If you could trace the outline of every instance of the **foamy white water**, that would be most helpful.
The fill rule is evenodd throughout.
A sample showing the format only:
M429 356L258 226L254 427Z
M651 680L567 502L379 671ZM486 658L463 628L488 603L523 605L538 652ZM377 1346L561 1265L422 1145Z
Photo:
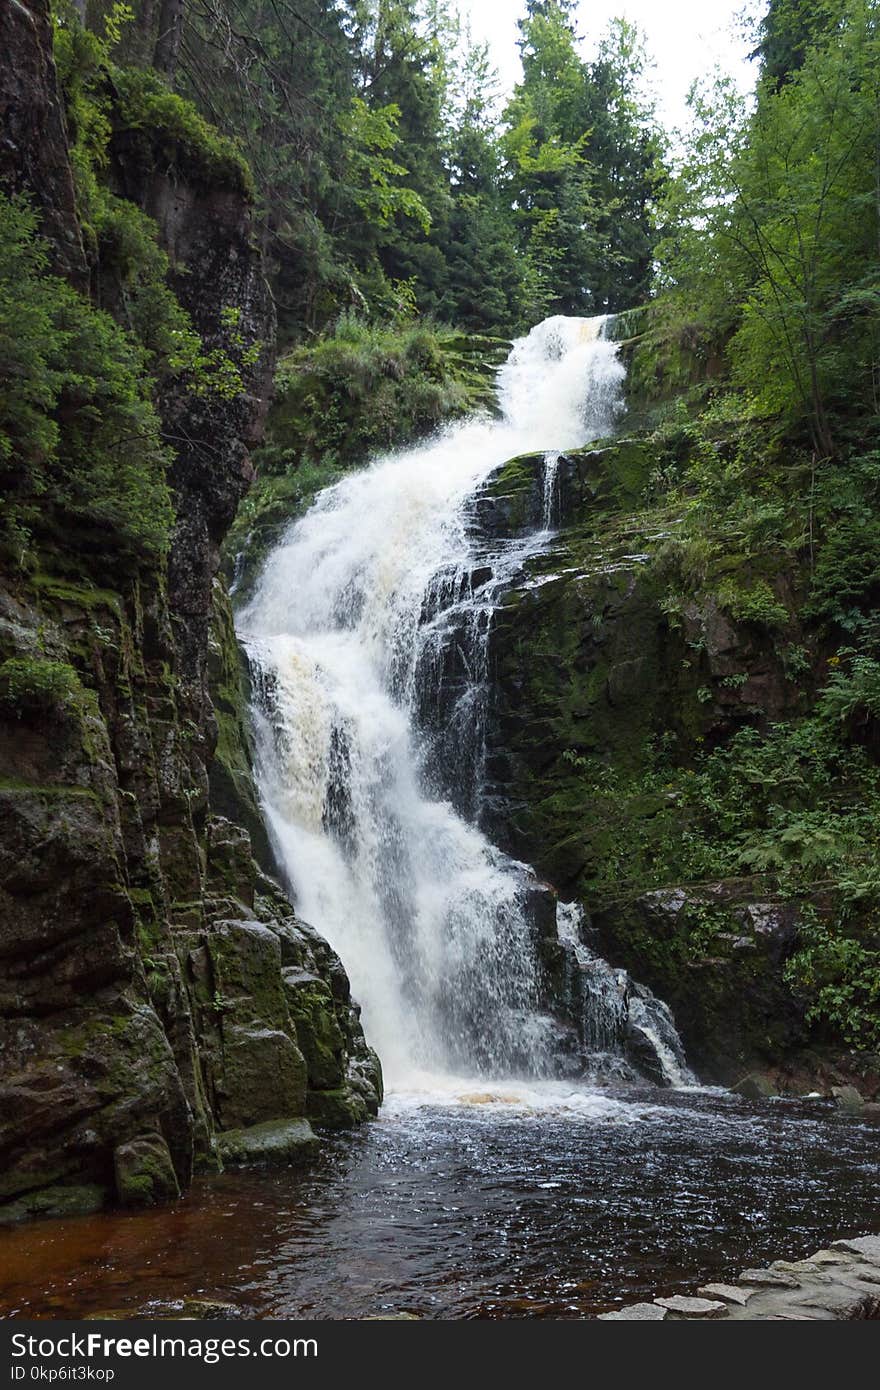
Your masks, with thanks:
M420 446L384 457L326 490L275 550L238 625L257 674L258 780L267 818L300 915L321 931L342 958L391 1087L425 1090L425 1076L550 1076L558 1069L562 1029L543 1003L534 927L535 880L530 870L495 849L473 822L479 802L486 645L495 597L548 537L546 529L486 552L474 538L469 506L481 484L506 459L544 451L551 489L559 453L611 432L620 406L623 370L614 344L602 338L603 319L550 318L517 343L498 378L501 419L478 416L451 427ZM626 976L609 971L602 987L618 1017Z

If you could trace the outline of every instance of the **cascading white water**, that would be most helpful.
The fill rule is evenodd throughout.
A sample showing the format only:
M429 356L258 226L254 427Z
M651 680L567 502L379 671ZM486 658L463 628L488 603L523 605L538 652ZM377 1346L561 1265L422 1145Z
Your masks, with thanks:
M546 531L505 543L487 558L478 554L469 523L468 502L493 471L512 456L545 451L550 490L560 452L612 432L624 375L615 344L601 336L605 320L554 317L517 342L497 381L502 418L472 417L417 447L387 456L326 490L275 550L238 625L256 674L258 778L267 818L302 917L312 922L342 956L363 1009L365 1027L393 1086L424 1070L502 1075L551 1073L559 1027L542 1008L534 916L535 880L530 870L499 852L442 791L456 780L454 767L438 768L437 725L447 726L445 762L456 762L455 739L472 793L478 785L485 645L495 595L547 539ZM462 671L452 709L426 718L434 677L452 649Z

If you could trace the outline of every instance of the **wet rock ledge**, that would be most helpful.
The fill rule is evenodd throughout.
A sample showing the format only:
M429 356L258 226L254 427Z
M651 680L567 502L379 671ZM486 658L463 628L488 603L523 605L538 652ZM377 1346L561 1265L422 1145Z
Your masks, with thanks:
M726 1319L739 1320L880 1320L880 1236L868 1236L839 1241L801 1261L776 1260L766 1269L745 1269L733 1284L709 1283L699 1288L697 1296L676 1295L632 1304L601 1315L600 1320Z

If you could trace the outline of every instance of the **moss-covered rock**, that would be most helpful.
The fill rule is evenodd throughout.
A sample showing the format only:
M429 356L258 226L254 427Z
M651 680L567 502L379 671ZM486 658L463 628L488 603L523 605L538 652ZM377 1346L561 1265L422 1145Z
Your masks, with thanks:
M9 1224L33 1218L60 1218L93 1214L108 1205L113 1195L108 1188L96 1184L79 1186L73 1185L43 1187L36 1191L0 1205L0 1224Z
M217 729L217 739L213 757L208 770L211 806L214 814L246 828L253 854L265 871L275 872L275 861L259 802L252 771L253 752L248 715L250 688L246 659L236 637L231 604L224 582L218 578L215 582L209 645L209 677Z
M254 192L252 175L245 159L233 141L222 135L204 119L193 104L172 90L157 72L146 66L113 69L113 107L115 155L148 179L156 172L164 179L173 177L175 182L202 187L211 194L226 188L241 198L249 200Z
M364 1099L348 1087L326 1090L310 1091L308 1095L308 1114L316 1124L332 1129L343 1129L353 1127L365 1121L370 1113Z
M298 1042L307 1062L310 1089L331 1089L342 1084L345 1073L345 1039L335 1012L331 992L327 984L319 978L297 967L288 967L283 973L285 991Z
M673 409L685 408L696 413L705 402L711 383L726 374L724 329L706 322L680 320L671 313L668 305L662 300L615 316L609 323L609 332L620 345L620 354L627 367L625 427L630 430L651 428Z
M218 1117L224 1128L241 1128L264 1122L281 1111L291 1115L305 1114L306 1070L302 1055L288 1033L284 1029L230 1024L223 1028L222 1075L215 1081L215 1093L218 1098Z
M114 1170L117 1196L121 1205L128 1207L146 1207L180 1197L180 1189L167 1145L160 1135L146 1135L135 1138L117 1146L114 1152Z
M276 1165L303 1164L314 1158L318 1149L318 1141L306 1119L269 1121L246 1128L231 1130L222 1133L219 1138L220 1151L224 1162L231 1167L254 1164Z
M785 982L784 967L798 940L799 914L797 906L770 892L762 881L743 879L712 884L658 889L632 898L610 896L593 913L592 922L613 962L637 960L645 982L670 1004L690 1058L702 1074L730 1084L756 1065L767 1065L805 1048L810 1038L803 1010Z
M711 468L741 468L754 442L714 441L689 428L603 444L559 459L556 488L558 533L546 553L531 560L496 612L490 647L493 694L487 736L487 829L517 856L534 864L568 898L580 898L591 912L600 949L670 1003L691 1055L707 1076L727 1080L816 1044L816 1036L790 980L789 962L797 947L801 909L826 912L809 894L785 892L767 876L745 882L731 877L748 862L730 844L712 849L711 805L720 788L698 781L710 751L726 749L741 730L762 738L804 715L813 677L800 606L804 583L782 538L754 546L730 528L725 514L669 491L669 479ZM541 524L544 460L538 456L513 460L495 473L483 490L475 515L476 532L490 542ZM749 757L744 744L740 770L748 793ZM800 658L800 678L791 679L790 652Z

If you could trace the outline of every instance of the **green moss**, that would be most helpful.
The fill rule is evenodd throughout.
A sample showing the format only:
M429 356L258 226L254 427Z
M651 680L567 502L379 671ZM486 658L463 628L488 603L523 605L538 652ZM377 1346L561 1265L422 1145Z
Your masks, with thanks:
M125 1207L144 1207L179 1198L180 1190L167 1145L159 1135L150 1135L134 1139L117 1147L114 1154L114 1168L118 1201Z
M66 798L87 799L98 805L102 804L97 794L89 788L75 785L48 785L31 783L23 779L0 778L0 792L5 793L25 795L33 795L49 799L62 799Z
M86 1055L103 1039L109 1037L123 1039L131 1026L131 1014L121 1014L113 1016L104 1016L84 1020L54 1034L53 1042L59 1053L70 1059L79 1059Z
M34 1218L61 1218L93 1214L109 1204L110 1192L104 1187L96 1184L63 1186L59 1184L45 1187L27 1194L0 1206L0 1223L6 1224Z
M238 1013L242 1018L284 1029L288 1017L280 971L280 947L274 935L254 924L228 923L210 932L208 943L216 989L219 995L236 1000Z
M170 90L155 71L149 68L115 68L112 73L115 97L113 113L114 122L126 130L140 133L151 160L162 170L175 169L188 181L201 181L211 186L224 185L249 199L253 194L253 181L247 162L233 141L223 136L204 119L193 104Z
M365 1100L348 1088L339 1088L334 1090L320 1091L309 1091L307 1099L308 1114L315 1123L328 1129L339 1129L352 1128L365 1122L369 1116Z
M639 309L619 315L612 323L612 332L621 345L621 355L628 368L626 384L627 421L630 428L650 428L663 419L670 408L684 406L688 414L697 415L706 402L710 383L725 375L724 344L715 325L695 319L684 319L663 299Z
M78 583L41 572L28 574L28 586L46 598L74 605L90 612L100 609L106 609L122 622L124 618L120 595L116 592L87 583Z
M219 580L214 586L209 654L209 684L217 722L218 736L215 752L208 769L212 812L244 827L250 836L251 848L256 859L266 871L275 872L275 862L253 777L251 741L248 713L249 683L247 668L235 632L231 606L224 584Z
M299 978L300 972L287 971L285 992L291 1016L295 1026L298 1044L306 1060L308 1071L308 1084L311 1089L331 1089L339 1086L344 1080L345 1060L344 1053L345 1041L335 1013L333 1000L329 987L321 980L303 980Z
M311 1161L317 1154L318 1142L307 1120L299 1119L274 1120L243 1128L232 1129L220 1132L217 1137L220 1153L224 1162L231 1167L243 1164L296 1165Z
M156 562L167 550L172 515L165 471L170 455L162 442L145 347L59 277L49 273L47 250L37 234L37 214L24 201L0 195L0 369L7 385L0 398L0 484L6 492L0 539L15 570L28 570L38 549L91 554L95 568L127 558L133 571ZM120 449L119 440L137 440L137 448Z

